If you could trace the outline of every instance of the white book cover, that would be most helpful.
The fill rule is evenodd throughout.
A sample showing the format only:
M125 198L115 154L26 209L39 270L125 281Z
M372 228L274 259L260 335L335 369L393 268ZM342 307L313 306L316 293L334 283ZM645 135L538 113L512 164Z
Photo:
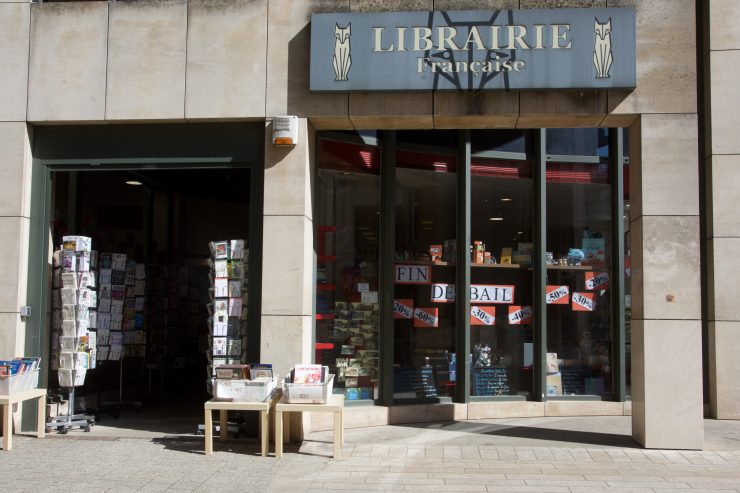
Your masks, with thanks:
M77 312L76 305L63 305L61 313L62 313L62 320L67 321L75 321Z
M225 298L229 296L229 283L227 278L221 278L217 277L214 281L214 294L215 298Z
M63 305L75 305L77 302L77 290L73 288L62 288L60 292L61 292L61 299Z
M224 322L214 322L213 325L213 335L219 337L223 337L227 336L228 332L228 323Z
M211 353L215 356L227 356L227 339L224 337L214 337L212 341L213 352Z
M98 329L97 334L97 345L100 346L108 345L110 340L110 331L108 330Z
M61 283L61 287L64 289L77 289L78 287L77 274L74 272L64 272L60 271Z
M216 260L214 263L214 276L217 278L228 278L228 262L225 260Z
M77 254L77 266L76 270L79 272L90 272L90 252L82 252Z
M230 251L231 249L230 258L233 259L242 259L244 256L244 251L245 241L242 239L235 240L231 240L231 245Z
M123 309L124 300L122 299L114 299L112 300L111 301L111 307L110 312L113 314L121 314Z

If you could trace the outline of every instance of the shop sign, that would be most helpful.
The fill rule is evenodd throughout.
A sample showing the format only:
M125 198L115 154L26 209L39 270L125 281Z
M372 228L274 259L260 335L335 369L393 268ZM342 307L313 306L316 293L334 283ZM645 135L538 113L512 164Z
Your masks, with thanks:
M442 303L454 302L455 298L455 284L443 284L435 283L432 286L431 302Z
M595 297L594 293L588 293L574 292L572 298L572 311L584 311L591 312L595 310Z
M477 303L491 303L508 304L513 303L515 285L470 285L470 301ZM441 303L455 302L455 284L432 284L432 302Z
M471 306L471 311L470 324L474 325L495 326L495 307L483 306Z
M537 9L513 10L361 13L325 13L312 15L311 36L310 90L315 91L417 91L421 90L458 91L541 89L630 89L636 86L635 8L580 8L576 9Z
M609 276L608 272L585 272L585 283L586 289L591 291L607 289L609 282Z
M394 319L412 319L413 317L414 303L412 299L394 299Z
M427 265L395 265L395 275L394 279L396 284L431 284L431 267Z
M528 325L532 324L533 316L533 310L531 306L508 306L508 317L510 325Z
M546 288L546 304L563 304L568 305L569 286L563 286L547 285Z
M414 319L413 326L417 328L430 328L439 326L438 308L414 308Z
M480 303L488 303L509 304L513 303L515 285L471 285L470 292L470 298L471 302Z

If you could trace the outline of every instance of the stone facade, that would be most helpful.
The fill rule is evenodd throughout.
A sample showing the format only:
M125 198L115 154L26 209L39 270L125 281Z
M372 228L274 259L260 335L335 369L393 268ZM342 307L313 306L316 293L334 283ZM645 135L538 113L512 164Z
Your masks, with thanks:
M0 225L5 237L19 240L3 242L3 290L0 299L0 358L23 354L26 326L17 313L26 300L32 125L48 124L260 120L268 125L275 114L299 115L302 142L293 151L282 151L265 142L264 247L261 359L274 362L282 374L294 362L309 362L312 356L313 271L312 181L314 131L323 129L629 127L632 159L630 181L633 272L633 434L646 447L701 448L703 433L699 245L705 240L710 257L709 324L712 413L721 418L740 418L740 388L736 380L740 322L735 299L739 286L726 264L735 261L740 232L734 206L740 181L733 175L733 164L740 164L740 141L736 136L737 103L733 80L740 34L727 20L740 13L734 0L711 0L706 57L711 95L706 106L712 131L706 155L710 209L707 238L700 239L698 98L696 62L696 8L694 0L249 0L191 0L40 3L0 0L0 174L4 190ZM632 91L535 91L516 93L319 94L308 91L310 14L314 12L634 6L637 16L637 88ZM526 403L511 409L517 415L567 413L572 404ZM446 409L451 418L481 418L498 415L494 405ZM391 420L404 421L410 410L390 410ZM623 411L622 404L604 403L604 409ZM571 410L575 413L599 414L605 410ZM278 285L270 279L291 279ZM284 189L294 192L286 201Z

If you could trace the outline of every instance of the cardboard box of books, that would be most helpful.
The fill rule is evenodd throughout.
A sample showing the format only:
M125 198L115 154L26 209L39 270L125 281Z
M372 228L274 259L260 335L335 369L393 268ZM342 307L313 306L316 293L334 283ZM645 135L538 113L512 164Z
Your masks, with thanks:
M236 379L214 379L215 396L217 400L223 400L237 402L262 402L271 396L275 390L278 382L277 377L270 379L258 379L254 380Z
M37 388L39 379L39 370L40 358L17 358L13 360L0 361L0 394L5 395L21 392L31 389Z
M322 404L326 403L333 390L334 375L328 373L328 367L319 365L296 365L291 371L283 383L284 392L288 403L297 403Z

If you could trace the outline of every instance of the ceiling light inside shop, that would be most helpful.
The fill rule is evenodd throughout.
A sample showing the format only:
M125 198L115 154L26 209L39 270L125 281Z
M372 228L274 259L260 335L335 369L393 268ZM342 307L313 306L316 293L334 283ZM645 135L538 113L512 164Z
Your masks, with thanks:
M505 219L502 217L492 217L488 219L491 221L502 221Z
M514 199L510 198L500 198L501 202L510 202Z
M423 225L432 225L433 223L433 221L431 220L422 220L421 223Z
M353 174L354 173L348 172L341 172L341 175L348 176Z
M128 185L136 186L140 186L144 184L143 183L139 181L133 180L132 180L124 182Z

